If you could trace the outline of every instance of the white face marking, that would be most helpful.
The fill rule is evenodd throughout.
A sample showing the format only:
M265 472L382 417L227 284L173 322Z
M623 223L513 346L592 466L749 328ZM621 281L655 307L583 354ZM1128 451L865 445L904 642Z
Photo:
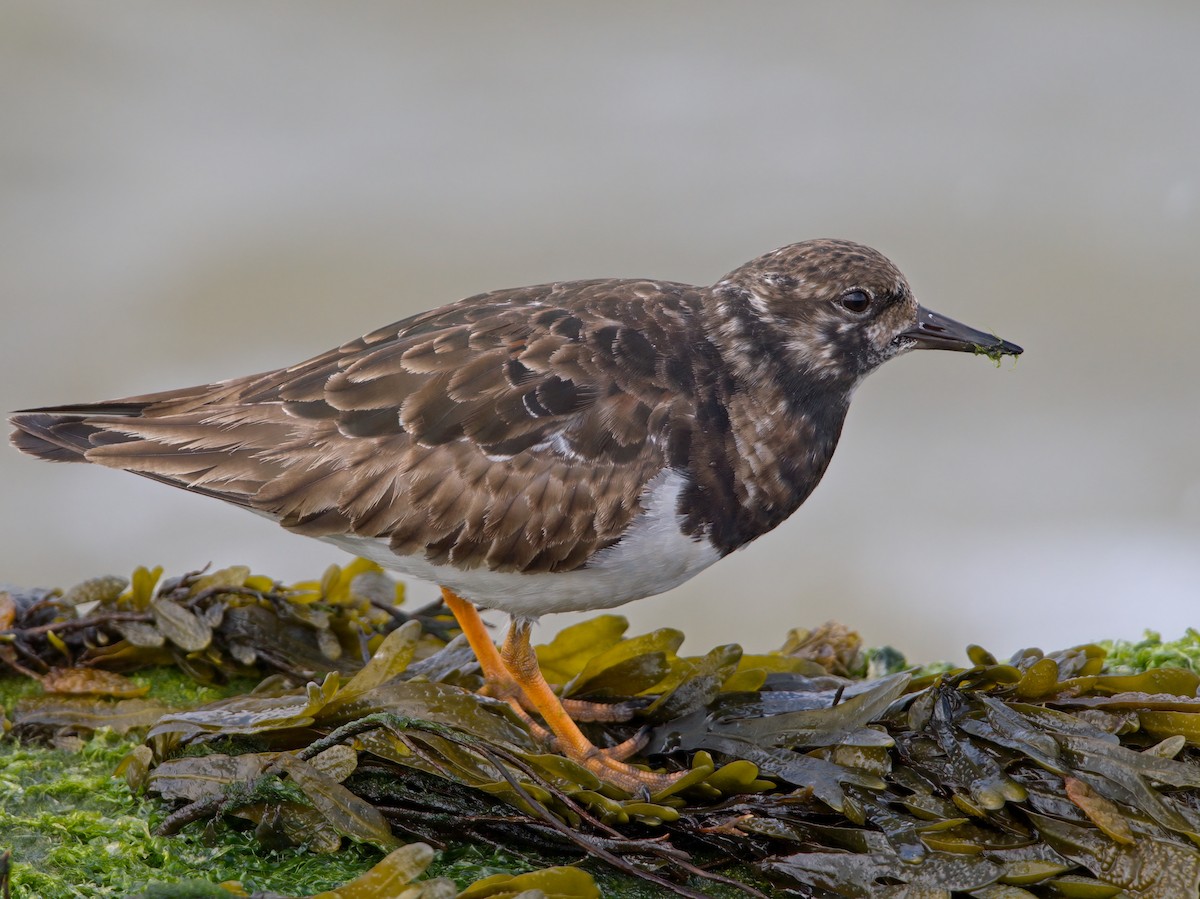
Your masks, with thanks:
M609 608L666 591L686 581L718 560L719 554L707 539L695 540L681 533L678 499L687 482L685 475L666 469L648 483L642 497L643 513L635 519L620 542L596 554L582 571L530 574L491 571L483 567L465 571L449 565L434 565L420 556L394 556L384 539L339 535L321 538L345 550L369 558L384 567L446 587L483 608L494 608L517 616L535 618L545 613Z
M843 363L838 346L831 342L812 339L787 341L786 347L791 354L807 363L808 370L819 376L829 377L840 376L843 372Z
M751 306L765 319L770 319L771 317L766 299L750 290L748 293Z

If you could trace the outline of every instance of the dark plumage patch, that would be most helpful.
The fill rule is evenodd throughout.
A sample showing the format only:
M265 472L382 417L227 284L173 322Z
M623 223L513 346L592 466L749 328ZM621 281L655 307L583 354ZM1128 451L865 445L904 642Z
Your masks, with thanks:
M527 412L534 418L550 417L554 414L537 398L537 389L527 391L522 396L522 402Z
M674 390L685 393L691 393L695 388L695 381L693 367L684 355L673 353L664 356L663 363L663 369L667 386Z
M284 408L288 414L301 418L315 420L336 418L339 412L323 400L314 400L303 402L284 402Z
M560 308L549 308L534 312L531 316L531 321L537 329L550 329L558 320L571 316L567 310Z
M400 434L404 432L399 420L398 411L394 408L342 412L337 418L339 431L347 437L374 437Z
M598 349L602 353L607 356L615 356L615 345L620 329L618 325L605 325L596 329L591 332L591 341Z
M517 358L510 358L504 363L505 373L505 378L509 386L516 387L521 385L533 378L535 373L524 365Z
M519 436L507 437L500 435L494 438L494 442L480 444L482 450L489 456L512 456L525 451L542 441L542 434L535 432L530 432Z
M551 376L538 385L535 392L537 402L553 416L566 415L579 408L582 401L582 396L580 390L572 381L563 379L556 376Z
M550 329L552 333L565 337L571 340L576 340L580 339L582 328L582 321L576 316L565 314L562 318L556 321Z
M624 366L636 377L651 377L655 372L658 355L653 345L637 330L630 328L622 328L617 333L613 348L618 363Z

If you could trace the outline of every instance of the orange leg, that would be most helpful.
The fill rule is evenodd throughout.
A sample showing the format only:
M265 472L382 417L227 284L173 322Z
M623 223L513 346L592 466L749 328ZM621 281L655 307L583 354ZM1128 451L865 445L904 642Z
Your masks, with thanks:
M444 602L451 611L480 663L484 677L488 684L503 688L504 685L515 685L475 606L457 595L448 588L442 587L441 591Z
M448 588L441 587L443 599L454 616L480 664L486 682L485 691L488 695L508 701L515 699L519 702L525 699L525 694L506 666L474 604L460 597ZM619 704L564 700L565 705L575 717L581 720L604 722L616 722L630 720L634 710L631 706Z
M551 729L563 752L605 781L632 792L658 792L670 786L687 772L673 775L658 774L624 764L622 760L640 749L640 740L635 738L609 750L601 750L588 741L543 677L529 639L530 624L526 621L514 621L505 642L503 654L497 650L475 606L443 586L442 595L480 663L490 693L506 701L524 718L523 704L528 704L540 714ZM584 710L605 707L594 703L569 703ZM536 733L546 734L535 723L529 721ZM621 720L618 714L609 713L606 720Z
M606 752L590 742L569 715L541 673L534 650L530 644L530 621L515 618L504 642L501 658L507 670L556 737L560 749L565 755L595 774L603 781L634 793L658 793L668 788L687 773L665 774L652 772L626 764L615 756L624 756L637 749L636 745L619 747L617 753Z

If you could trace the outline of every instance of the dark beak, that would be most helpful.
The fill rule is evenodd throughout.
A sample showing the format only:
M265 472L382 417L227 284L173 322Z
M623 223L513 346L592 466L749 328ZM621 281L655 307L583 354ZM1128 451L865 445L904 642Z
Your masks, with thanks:
M919 306L916 326L901 334L900 340L914 340L917 349L938 349L983 354L997 360L1004 355L1017 356L1023 352L1023 347L958 322Z

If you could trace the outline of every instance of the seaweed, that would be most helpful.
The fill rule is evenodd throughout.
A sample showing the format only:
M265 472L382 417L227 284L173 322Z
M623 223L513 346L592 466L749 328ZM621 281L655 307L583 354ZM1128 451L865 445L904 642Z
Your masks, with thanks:
M640 880L650 895L971 896L987 899L1063 896L1175 897L1200 893L1200 640L1076 646L1051 654L1028 648L1003 661L973 645L968 666L909 667L894 649L866 650L853 632L834 624L791 633L777 652L752 655L729 643L699 655L680 655L684 636L672 628L630 637L624 619L608 614L565 630L537 652L549 680L567 696L615 704L623 713L583 725L597 745L641 744L635 763L682 773L674 787L652 797L623 793L557 753L508 705L481 695L481 674L441 609L403 616L377 602L401 594L378 570L348 566L307 585L283 587L240 569L167 581L145 568L118 591L111 579L63 593L31 592L0 606L0 644L13 673L40 681L46 696L24 696L10 705L12 735L70 746L94 733L144 734L117 768L155 823L146 845L177 839L242 839L274 851L340 855L353 846L363 869L320 896L511 896L538 888L549 896L594 896L608 877L624 877L604 894L622 895ZM171 660L198 681L251 673L265 676L254 690L166 703L135 676L109 677L150 658ZM282 654L264 642L271 629L224 628L237 609L270 610L278 628L304 635ZM503 872L480 861L461 867L465 845L502 854ZM363 603L354 579L369 572L375 601ZM13 871L31 847L19 843Z
M320 580L285 586L239 565L213 572L197 571L163 581L161 568L138 567L129 578L96 577L67 590L0 591L0 669L43 679L59 668L96 669L125 673L162 665L177 666L202 683L220 683L232 677L276 673L296 681L332 671L353 672L362 666L390 631L410 620L419 620L430 637L430 651L443 643L448 624L440 605L406 614L402 608L405 591L376 565L361 558L344 567L331 565Z

